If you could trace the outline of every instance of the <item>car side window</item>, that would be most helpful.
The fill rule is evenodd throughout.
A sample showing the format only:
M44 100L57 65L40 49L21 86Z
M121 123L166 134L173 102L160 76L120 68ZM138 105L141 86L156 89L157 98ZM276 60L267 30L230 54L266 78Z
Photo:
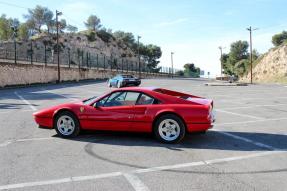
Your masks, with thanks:
M128 105L135 105L137 101L140 94L141 93L135 92L127 92L127 94L124 102L126 102L123 104Z
M140 93L134 92L128 92L125 91L121 92L116 92L110 95L108 99L105 102L103 106L105 107L122 106L129 106L135 105L136 102Z
M136 104L137 105L149 105L154 104L155 100L155 99L145 94L141 94L141 95Z
M100 107L104 106L105 102L108 100L109 96L106 97L97 102L98 106Z

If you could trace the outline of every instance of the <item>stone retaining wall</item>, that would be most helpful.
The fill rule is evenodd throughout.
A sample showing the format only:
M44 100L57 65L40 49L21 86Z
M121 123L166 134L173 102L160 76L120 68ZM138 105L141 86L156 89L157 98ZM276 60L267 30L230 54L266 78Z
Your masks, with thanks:
M0 61L0 87L15 85L26 85L38 83L47 83L56 82L58 78L58 73L56 65L50 65L44 66L46 65L34 63L33 65L24 63L19 63L15 64L13 63ZM61 67L61 81L76 81L88 79L105 79L115 75L119 73L130 74L136 75L135 72L119 71L107 69L106 70L100 69L84 69L86 68L81 69L74 67L70 68L66 67ZM142 78L165 78L168 76L165 74L152 74L142 73Z

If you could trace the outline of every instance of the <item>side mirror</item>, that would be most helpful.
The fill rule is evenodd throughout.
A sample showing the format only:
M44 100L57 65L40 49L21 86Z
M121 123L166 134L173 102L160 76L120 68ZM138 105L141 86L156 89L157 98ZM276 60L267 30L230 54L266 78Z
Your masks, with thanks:
M96 101L93 105L94 108L99 108L99 103L97 102Z

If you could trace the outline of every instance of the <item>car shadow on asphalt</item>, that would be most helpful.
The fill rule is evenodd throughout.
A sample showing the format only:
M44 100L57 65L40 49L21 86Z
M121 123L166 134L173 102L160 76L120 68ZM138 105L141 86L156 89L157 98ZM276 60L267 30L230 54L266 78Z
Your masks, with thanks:
M177 152L183 152L187 149L195 150L196 149L236 151L261 151L268 150L255 145L232 138L215 131L210 131L205 134L197 134L199 133L188 134L182 142L178 144L165 144L157 142L151 134L143 133L112 132L105 132L101 131L87 132L87 131L75 138L66 140L73 141L85 142L84 150L89 155L98 160L117 165L140 169L151 168L140 163L120 160L116 159L118 158L104 156L103 153L98 151L97 146L102 145L109 145L135 147L145 147L148 149L152 147L157 147L170 150ZM213 174L217 175L226 174L265 174L282 172L286 172L287 168L261 170L255 171L231 171L227 172L213 168L211 171L205 171L190 169L191 170L173 169L166 169L162 171L177 173L194 174ZM266 136L276 142L279 140L284 141L287 137L286 135L260 133L238 132L227 132L237 136L248 137L250 136L258 139L266 137ZM130 151L131 152L145 152L137 148ZM285 144L280 147L286 149L287 145L285 140ZM54 137L58 137L56 134Z
M24 105L25 106L28 106L29 104L25 104L11 103L0 103L0 110L3 109L22 109ZM35 106L39 106L36 104L31 104L29 105Z
M99 131L84 131L78 137L67 140L74 141L85 142L94 144L111 145L133 146L152 147L160 147L176 151L182 151L185 149L202 149L219 150L242 151L268 151L268 149L263 147L257 146L254 144L250 143L227 136L219 132L213 131L209 131L204 134L196 133L187 134L185 138L181 142L177 144L167 144L158 142L152 134L148 133L115 132ZM226 131L226 133L229 133L233 135L246 138L256 142L260 142L271 146L280 149L287 149L287 135L279 134L260 133L254 132L230 132ZM56 137L58 135L53 135Z

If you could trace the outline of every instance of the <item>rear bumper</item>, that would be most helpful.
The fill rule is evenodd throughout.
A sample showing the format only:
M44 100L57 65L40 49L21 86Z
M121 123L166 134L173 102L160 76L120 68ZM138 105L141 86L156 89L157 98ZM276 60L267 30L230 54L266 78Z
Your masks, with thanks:
M199 123L195 124L197 123L193 123L191 124L187 124L187 131L190 132L197 132L206 131L214 126L212 125L214 124L208 123Z
M126 86L133 85L140 85L141 83L141 81L124 81L123 80L122 85Z
M53 127L53 120L51 118L35 117L34 116L35 121L39 126L40 127L48 129L52 129Z

